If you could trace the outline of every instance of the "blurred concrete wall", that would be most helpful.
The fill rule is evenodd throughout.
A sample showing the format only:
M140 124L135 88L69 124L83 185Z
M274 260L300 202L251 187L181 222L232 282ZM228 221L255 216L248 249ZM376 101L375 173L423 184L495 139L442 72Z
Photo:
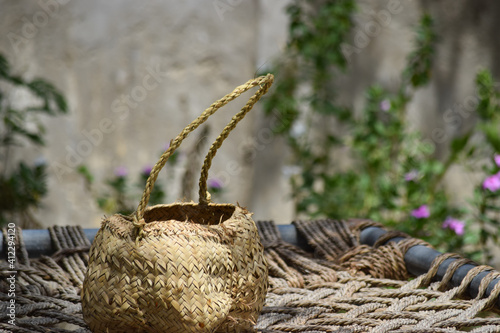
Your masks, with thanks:
M41 77L53 82L68 98L70 113L66 116L42 119L47 128L47 146L41 149L19 148L10 164L21 158L33 160L42 156L49 165L49 195L36 215L43 224L80 224L86 227L98 225L102 213L74 168L83 163L94 173L98 185L119 166L127 166L131 175L136 175L146 165L155 163L167 143L214 101L254 76L258 68L266 68L286 44L287 18L284 10L288 0L145 1L115 0L99 1L39 0L0 0L0 50L13 65L13 71L28 78ZM473 78L479 67L490 67L499 75L498 55L500 39L494 25L500 11L500 2L454 0L438 1L380 0L374 1L362 0L356 18L357 26L349 42L358 50L349 56L351 67L348 75L339 78L340 100L361 109L364 90L376 81L388 87L396 87L408 53L412 48L413 29L423 11L433 13L441 39L433 79L428 87L418 92L409 112L416 126L421 129L441 147L455 133L471 125L473 116L451 126L442 114L473 93ZM224 179L227 190L216 201L238 203L255 212L256 219L273 219L279 223L289 223L294 216L285 169L287 162L286 146L281 139L268 137L268 125L258 106L237 128L216 156L210 175ZM209 121L211 142L247 99L239 99L223 109ZM180 162L178 167L163 172L159 179L167 188L169 202L180 199L180 178L184 167ZM477 179L465 178L461 170L455 170L449 185L452 193L464 193ZM196 133L182 145L181 152L186 152L196 144ZM436 128L443 129L447 139L436 137ZM17 98L16 103L30 102Z

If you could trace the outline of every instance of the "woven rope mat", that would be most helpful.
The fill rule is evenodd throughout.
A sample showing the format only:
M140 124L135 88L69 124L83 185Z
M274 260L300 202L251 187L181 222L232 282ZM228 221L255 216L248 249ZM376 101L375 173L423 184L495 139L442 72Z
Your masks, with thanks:
M451 255L442 255L427 274L412 279L405 268L403 257L407 249L423 241L408 238L398 243L371 247L359 244L359 231L368 226L378 225L370 221L356 220L344 221L320 220L294 222L299 233L306 238L314 252L307 252L282 241L273 222L263 221L257 222L269 267L269 288L264 309L255 326L258 332L266 333L277 332L470 332L500 332L500 319L493 311L500 292L500 286L494 289L488 298L482 298L488 283L480 287L480 293L477 299L464 299L468 285L474 276L484 271L491 271L484 280L488 282L500 275L489 267L479 266L470 272L459 287L447 290L446 285L454 271L467 260L456 260L457 264L451 265L443 281L432 282L438 265ZM17 232L16 317L16 326L8 325L9 285L7 279L10 275L7 261L0 261L0 332L90 332L82 318L79 294L88 258L88 251L90 244L79 227L49 227L56 254L30 260L24 246L21 232ZM388 232L386 239L394 237L394 233Z

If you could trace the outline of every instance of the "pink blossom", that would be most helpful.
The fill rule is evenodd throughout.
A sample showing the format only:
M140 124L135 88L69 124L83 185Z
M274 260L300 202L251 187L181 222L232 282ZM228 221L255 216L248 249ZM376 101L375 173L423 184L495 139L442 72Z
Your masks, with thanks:
M500 173L497 173L486 178L483 183L482 185L484 189L487 189L493 192L496 192L499 188L500 190Z
M417 170L414 169L404 175L404 178L407 182L416 180L418 178L419 174Z
M495 155L494 158L495 164L500 167L500 155Z
M224 185L223 186L223 182L220 179L216 178L212 178L208 180L208 187L212 188L213 189L222 189Z
M448 228L452 230L458 235L462 235L464 234L465 226L465 222L462 221L448 216L445 220L442 225L442 228Z
M430 212L428 207L427 205L423 205L418 208L412 211L411 214L414 217L418 219L424 218L428 218L430 216Z
M142 171L141 171L143 175L148 176L149 176L152 170L152 166L151 165L147 165L143 167Z
M114 171L115 176L120 177L126 177L128 174L128 170L127 168L123 166L118 166Z
M386 99L385 99L380 102L380 109L383 111L389 111L390 107L391 109L391 104L390 100Z

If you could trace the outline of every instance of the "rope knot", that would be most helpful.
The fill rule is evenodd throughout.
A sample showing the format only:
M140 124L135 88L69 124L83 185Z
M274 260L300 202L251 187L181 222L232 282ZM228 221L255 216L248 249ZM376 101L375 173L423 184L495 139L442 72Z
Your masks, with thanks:
M141 218L139 221L136 216L135 217L134 215L133 222L134 227L138 228L142 228L144 227L146 223L144 219L145 218Z
M134 231L135 235L136 233L136 243L142 239L144 235L144 233L143 229L146 224L144 218L139 219L135 215L132 222L135 230Z

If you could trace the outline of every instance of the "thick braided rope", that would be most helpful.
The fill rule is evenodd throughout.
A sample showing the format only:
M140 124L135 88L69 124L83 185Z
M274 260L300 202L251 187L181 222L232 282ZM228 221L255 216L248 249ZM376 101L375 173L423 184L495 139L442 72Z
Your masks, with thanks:
M446 254L435 260L429 273L407 282L406 276L402 282L381 274L379 278L370 275L354 275L349 271L336 270L337 280L330 281L308 269L304 270L297 263L302 261L301 251L294 251L294 261L280 253L279 257L271 258L270 283L266 303L255 327L259 333L310 332L381 332L394 333L461 332L463 328L474 333L500 332L500 319L485 311L492 310L500 294L500 283L496 285L488 297L484 296L491 282L498 277L500 273L487 266L479 266L469 271L460 286L443 292L441 287L460 265L467 262L465 259L449 266L444 281L432 283L431 279L443 261L454 256ZM267 237L272 227L269 222L257 222L268 255L280 245L276 237ZM481 283L479 292L474 300L461 300L459 296L465 296L465 292L475 277L484 272L489 272ZM308 236L316 235L325 221L305 221L301 224ZM388 249L400 244L391 243L378 247ZM319 265L330 265L325 260L315 259ZM373 258L372 266L377 265L378 258ZM325 244L322 238L318 238L317 244ZM398 271L401 267L386 267ZM300 280L295 277L292 273L299 273ZM397 255L402 256L403 251L397 250ZM295 281L303 281L298 287ZM358 249L355 245L350 251ZM339 261L332 256L330 260ZM482 318L486 315L492 317Z
M215 102L185 128L181 132L175 139L171 141L170 147L163 153L158 161L153 168L148 178L143 195L135 214L133 223L135 227L141 230L145 223L143 219L145 210L149 201L150 196L159 173L166 163L169 158L180 145L183 140L187 137L189 133L193 131L202 124L213 114L219 109L248 90L258 85L265 84L267 88L274 78L270 73L266 76L262 76L248 81L244 84L237 87L231 93L226 95L222 98ZM257 93L258 93L263 89L261 88Z
M207 204L209 200L207 197L207 185L208 171L211 166L212 160L216 154L217 150L221 147L223 141L227 138L229 134L253 107L256 102L268 91L273 82L274 78L272 74L268 74L264 79L264 85L252 96L244 107L232 118L230 122L223 130L219 136L214 142L210 148L205 158L203 165L199 182L199 204Z
M500 273L487 266L478 266L470 270L460 286L443 292L439 282L433 282L425 274L408 281L352 275L336 268L336 279L332 280L330 275L320 274L310 263L321 266L325 271L332 266L326 261L309 257L301 250L290 244L285 245L272 222L257 222L267 253L274 256L274 269L270 270L270 286L265 306L255 326L258 332L266 333L355 332L419 333L436 332L500 332L500 318L484 311L493 310L500 294L500 283L496 284L489 296L484 297L489 285ZM62 260L56 260L52 257L43 257L18 264L16 286L16 326L9 325L6 308L12 298L7 295L9 287L5 278L11 274L7 262L0 258L0 332L32 332L91 333L82 318L79 291L76 284L72 283L73 268L66 266ZM70 251L89 244L80 228L70 227L56 227L51 234L57 248L66 252L59 252L61 256L82 256L81 252L70 254ZM464 300L459 298L477 275L483 272L490 272L483 278L476 299ZM450 256L443 256L432 265L437 267ZM78 327L61 328L61 324L72 324Z
M80 226L56 226L48 228L52 242L57 252L50 257L29 258L22 236L16 244L20 251L16 251L15 300L15 312L16 316L15 325L9 324L8 306L13 298L10 294L12 286L5 279L13 274L8 263L0 259L0 332L28 332L91 333L82 317L80 300L81 278L87 268L90 243L83 230ZM74 328L64 329L58 326L62 324L72 324ZM18 235L23 233L19 229Z

